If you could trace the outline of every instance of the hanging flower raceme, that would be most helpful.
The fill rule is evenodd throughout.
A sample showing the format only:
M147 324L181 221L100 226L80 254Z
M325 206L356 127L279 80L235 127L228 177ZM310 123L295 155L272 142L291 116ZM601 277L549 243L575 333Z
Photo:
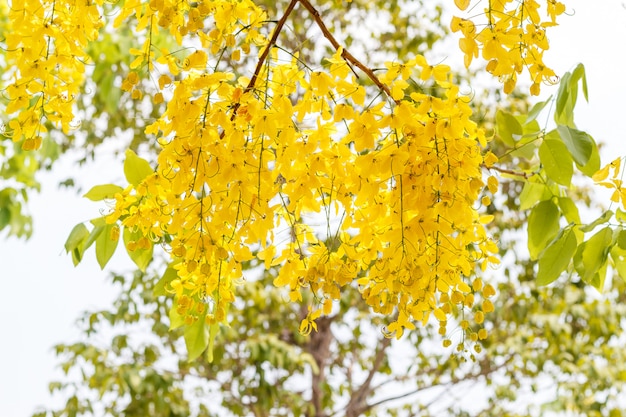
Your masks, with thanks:
M155 136L161 148L155 170L131 152L125 172L131 185L125 188L109 185L94 192L100 199L115 197L115 207L97 226L119 239L121 227L128 252L149 254L154 244L161 243L171 256L173 276L165 287L176 299L171 319L189 325L227 323L237 284L245 278L247 263L255 258L275 275L274 285L287 288L292 301L302 301L306 290L316 302L300 327L304 332L315 328L314 319L322 313L329 314L346 286L356 286L374 311L396 318L386 331L399 337L416 322L426 323L433 314L444 334L448 317L458 309L474 309L477 325L490 307L487 299L480 308L474 301L492 296L493 288L471 279L475 270L496 262L496 247L483 228L490 219L476 211L486 186L492 194L498 186L494 177L484 183L481 167L493 163L493 155L485 154L486 137L472 120L468 98L460 94L446 65L430 65L423 56L388 64L379 76L338 45L309 1L293 0L271 34L263 35L268 18L251 0L216 0L196 2L127 0L112 24L127 25L141 34L142 44L129 50L133 57L121 88L137 99L149 93L154 104L165 103L165 112L144 130L149 139ZM85 44L96 37L102 22L96 2L28 1L22 8L12 5L11 18L16 31L6 40L17 67L8 110L20 113L10 124L15 136L34 140L44 129L44 118L67 128L72 120L71 102L82 81ZM280 52L276 41L292 9L301 3L337 51L322 66L303 63L297 53ZM221 59L256 61L251 77L236 75ZM507 58L517 70L517 61L493 44L482 51L497 60ZM166 32L176 40L176 51L160 46L158 35ZM355 72L363 71L376 86L366 88ZM494 21L505 38L514 29ZM473 56L477 50L469 39L462 48ZM459 24L470 35L472 25ZM24 143L26 148L36 148L38 143ZM532 67L539 75L545 69ZM545 49L538 36L536 44ZM24 99L34 94L37 100Z
M484 11L485 22L474 21L456 16L452 18L451 26L452 32L460 32L463 36L458 42L465 55L465 64L467 68L480 53L487 62L487 71L500 78L504 85L504 93L510 93L516 85L519 74L526 68L529 72L532 83L530 89L531 95L539 95L541 83L555 84L558 79L554 71L543 62L543 54L549 47L546 31L549 27L556 26L556 18L565 12L565 5L555 0L545 0L545 6L542 10L540 3L534 0L520 2L512 0L495 0L489 2ZM470 1L455 1L458 7L464 10L470 6ZM548 19L541 19L543 13Z
M481 167L486 139L472 120L467 98L459 95L446 66L431 66L421 56L402 64L388 64L388 72L380 78L396 99L365 104L366 90L356 80L340 49L330 60L330 68L319 71L304 70L296 57L288 61L273 48L250 89L249 80L226 73L184 72L185 78L173 83L173 92L164 115L145 132L158 135L162 147L156 172L135 189L118 196L118 203L108 222L121 220L125 227L140 229L144 236L157 240L167 236L178 275L170 286L178 301L177 313L191 323L202 317L209 323L227 321L228 305L234 301L235 285L244 277L242 264L253 258L252 247L267 269L277 267L275 285L288 287L292 301L302 301L302 291L312 291L324 312L329 313L346 285L358 285L371 309L390 316L396 310L401 313L388 330L399 337L415 321L426 323L432 312L443 323L455 307L472 307L473 292L469 279L476 266L494 262L495 245L488 238L475 204L484 189ZM442 98L408 90L408 78L435 82L446 93Z
M85 50L88 42L97 38L99 29L103 24L100 11L102 0L90 1L45 0L12 1L9 11L9 27L6 35L7 61L14 70L12 74L13 82L8 85L6 91L9 101L6 108L6 114L17 114L8 123L10 129L9 133L15 142L23 140L22 147L27 150L37 149L41 146L42 136L48 130L45 123L50 122L67 134L71 128L74 121L73 102L79 93L84 80L85 65L91 61Z

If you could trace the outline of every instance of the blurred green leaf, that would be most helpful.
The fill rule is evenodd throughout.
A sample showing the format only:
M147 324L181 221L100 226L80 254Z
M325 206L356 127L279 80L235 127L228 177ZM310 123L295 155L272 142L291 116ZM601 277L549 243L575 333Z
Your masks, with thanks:
M209 327L205 322L203 314L193 324L185 327L184 334L184 338L188 353L188 360L192 361L199 357L207 348L209 343Z
M142 235L140 231L133 232L127 227L123 227L123 240L128 254L131 259L143 273L145 272L153 257L153 242ZM142 247L142 245L147 245L147 247Z
M135 186L139 184L148 176L154 172L152 168L148 162L144 159L139 157L135 152L130 149L126 149L126 158L124 164L124 170L125 176L129 183Z
M509 112L502 110L498 110L496 114L496 132L502 141L509 146L513 147L518 140L523 136L523 128L519 121Z
M123 188L120 186L112 184L106 184L102 185L97 185L92 188L83 196L93 201L99 201L105 199L110 199L114 198L115 194L123 192Z

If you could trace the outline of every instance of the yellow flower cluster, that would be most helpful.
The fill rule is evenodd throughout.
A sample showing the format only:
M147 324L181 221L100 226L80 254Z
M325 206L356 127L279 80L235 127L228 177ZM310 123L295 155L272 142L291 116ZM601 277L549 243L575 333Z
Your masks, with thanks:
M136 19L135 31L148 31L140 48L131 48L130 53L136 57L130 64L131 70L145 65L149 71L153 71L155 62L166 65L170 73L175 76L181 71L187 71L193 69L201 71L206 69L208 56L205 50L214 56L228 56L235 61L239 60L242 52L248 54L251 50L250 46L263 44L266 38L260 34L259 30L266 20L266 13L249 0L235 1L212 0L197 2L182 2L178 0L131 0L124 3L114 22L115 27L128 22L130 15ZM196 50L184 59L179 58L177 54L165 48L158 48L154 39L157 32L167 30L179 45L183 45L183 40L197 40L202 49ZM125 90L130 91L136 82ZM155 60L157 50L160 56Z
M98 30L103 24L98 6L103 0L25 0L12 2L9 11L9 26L6 36L6 58L9 67L14 69L13 80L6 88L6 93L9 99L6 109L7 114L18 113L9 123L10 132L15 142L24 139L22 146L26 150L38 149L41 144L41 135L48 130L44 123L51 122L68 134L74 120L73 102L79 93L84 79L85 65L90 59L85 51L87 43L98 37Z
M479 216L474 206L484 187L481 169L485 136L469 118L471 112L467 98L460 96L446 66L431 66L420 56L403 64L391 63L380 81L392 90L393 100L365 104L366 91L356 80L340 49L329 61L329 67L320 71L304 71L296 57L287 61L273 48L252 89L247 78L235 79L231 73L187 71L185 77L173 83L172 97L162 118L146 129L147 134L158 134L162 147L156 172L137 187L117 196L116 208L107 221L122 219L124 226L140 229L145 236L156 241L167 235L179 277L171 284L178 301L179 313L193 323L199 304L208 304L207 322L225 321L228 304L234 300L234 285L243 278L242 264L254 257L250 248L259 247L258 258L268 267L279 266L274 285L289 287L291 301L301 301L303 287L313 292L327 314L345 285L356 284L373 310L390 316L397 310L397 320L387 330L398 337L417 320L425 323L434 310L438 320L445 321L454 305L471 307L472 290L465 277L471 276L477 263L495 262L496 245L487 237L483 224L490 218ZM409 77L434 81L447 93L441 98L407 90ZM317 310L300 327L310 330ZM282 229L287 237L276 239Z
M517 82L517 78L524 68L528 69L532 83L530 90L532 95L539 95L541 83L556 83L557 75L543 62L543 52L550 48L545 29L557 25L556 17L564 13L565 5L555 0L545 0L544 12L548 20L542 19L540 11L541 7L540 2L533 0L518 1L514 0L490 0L484 11L487 20L481 30L477 26L477 22L456 16L452 18L451 26L452 32L459 32L464 36L458 42L465 55L465 64L468 68L471 61L481 53L483 58L488 61L486 69L492 74L500 78L504 84L504 92L508 94L513 90ZM456 1L457 6L464 10L469 6L470 1Z
M619 157L595 173L592 178L597 184L609 189L613 190L610 200L616 203L621 203L626 211L626 188L624 185L622 178L623 174L621 170L623 157ZM608 178L611 170L613 172L609 181Z
M235 299L235 287L243 279L245 266L256 257L268 269L276 269L275 285L287 287L292 301L302 301L302 291L311 291L317 303L300 325L303 333L315 328L315 317L330 313L344 286L357 286L373 311L396 318L386 331L398 337L417 322L426 323L433 314L444 331L448 317L457 310L474 308L474 294L481 291L482 283L470 280L476 269L497 262L497 247L488 237L484 226L492 216L480 216L476 207L498 188L494 177L483 182L482 166L493 164L495 157L485 153L486 137L472 120L468 98L460 94L446 65L430 65L423 56L386 64L386 70L376 74L331 40L337 52L320 68L275 47L277 36L294 6L303 4L328 38L332 37L309 1L293 0L270 37L261 34L268 18L251 0L212 0L192 2L173 0L126 0L113 24L134 26L143 44L129 51L134 57L121 87L138 100L154 84L153 103L166 103L166 110L144 133L156 136L161 149L156 170L115 195L116 203L106 222L123 225L133 238L125 244L130 251L150 249L153 243L162 243L171 255L177 275L168 288L176 297L176 312L190 325L201 319L209 324L227 322L228 308ZM21 112L11 125L15 136L36 140L45 118L68 128L72 118L71 104L82 80L85 43L95 38L102 23L95 1L29 0L10 9L14 31L6 41L18 69L10 92L9 110ZM239 60L243 55L258 64L250 78L229 73L221 59ZM159 35L172 35L181 47L176 51L160 48ZM363 71L377 87L374 92L358 79L355 71ZM490 305L486 300L473 314L478 325ZM436 96L426 93L433 85L441 94ZM23 146L36 149L36 141Z

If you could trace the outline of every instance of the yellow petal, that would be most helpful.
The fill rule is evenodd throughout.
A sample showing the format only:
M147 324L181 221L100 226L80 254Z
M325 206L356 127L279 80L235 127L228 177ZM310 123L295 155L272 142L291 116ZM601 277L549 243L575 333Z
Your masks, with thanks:
M470 0L455 0L455 3L457 7L461 10L465 10L469 6Z

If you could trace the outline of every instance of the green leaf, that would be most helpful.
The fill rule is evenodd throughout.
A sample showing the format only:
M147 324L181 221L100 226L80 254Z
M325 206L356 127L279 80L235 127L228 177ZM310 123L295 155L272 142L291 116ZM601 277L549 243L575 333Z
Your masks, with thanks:
M619 276L626 282L626 250L623 249L617 246L613 246L610 251L610 255L613 262L613 265Z
M85 247L84 246L85 242L89 236L89 231L83 223L79 223L73 228L64 245L67 253L71 253L74 266L81 262Z
M162 276L159 280L155 285L153 289L153 294L155 297L168 295L164 287L168 284L173 280L177 278L177 271L173 268L173 264L169 264Z
M97 239L105 228L105 225L98 225L93 228L88 238L84 243L83 250L87 250Z
M584 174L589 177L592 177L600 168L600 164L601 164L599 151L597 145L591 136L589 136L592 142L592 152L589 160L586 165L582 166L577 164L578 169Z
M104 216L102 217L95 218L90 220L90 223L96 227L100 226L103 227L107 225L106 219Z
M575 102L573 104L570 90L570 85L569 81L571 77L571 73L567 72L561 77L556 99L556 106L554 116L555 123L574 127L573 118L573 109Z
M197 358L207 349L209 342L209 327L205 322L204 315L202 315L191 325L186 327L184 331L184 338L188 353L188 360L191 361Z
M207 362L212 363L214 358L213 354L215 338L219 329L219 324L215 323L210 325L209 346L208 345L207 356Z
M126 226L123 232L123 241L129 256L141 271L144 272L149 264L153 257L153 243L142 235L140 231L131 232ZM140 244L144 242L148 244L148 248L142 248Z
M520 141L520 143L524 143L531 140L535 140L540 132L541 132L541 128L539 124L536 120L522 122L521 120L520 123L524 122L523 125L524 137Z
M571 228L568 228L548 245L544 251L539 256L538 264L537 285L541 286L550 284L559 277L562 272L567 268L577 247L577 240L575 235Z
M558 208L551 199L538 203L532 210L528 219L528 247L531 260L537 259L539 255L558 233L560 229L559 224L560 213Z
M588 102L588 96L587 83L584 66L579 63L572 73L565 73L561 79L556 101L556 107L554 117L555 122L560 125L568 126L573 128L575 127L574 118L574 108L576 104L578 96L578 83L582 80L582 88L584 97Z
M110 199L114 198L115 194L123 192L123 188L120 186L112 184L106 184L102 185L98 185L93 187L83 196L93 201L100 201L106 199Z
M125 176L128 182L133 185L138 185L144 179L148 176L153 173L153 170L149 163L145 159L141 158L132 150L128 149L125 154L126 158L124 164L124 170Z
M540 102L537 103L533 106L528 114L528 119L527 117L526 123L529 123L535 120L539 115L546 105L551 102L552 96L550 96L547 100Z
M593 286L599 291L603 289L606 271L606 264L609 251L613 245L612 242L613 233L610 227L605 227L592 236L590 239L582 243L578 248L574 257L574 265L577 272L583 281Z
M571 198L567 197L558 197L558 204L561 211L569 223L577 225L581 223L579 212L578 208Z
M558 125L557 130L566 147L576 163L581 166L585 166L589 161L593 152L594 142L592 138L585 132L574 129L568 126Z
M536 153L539 142L537 139L537 135L531 135L517 143L515 149L509 152L509 156L513 158L517 157L522 159L529 160L533 158Z
M618 231L616 230L614 238L614 243L621 249L622 249L626 250L626 230L623 229Z
M514 146L516 141L522 137L523 133L523 129L521 124L512 114L502 110L498 110L496 114L496 133L505 144L509 146Z
M576 67L572 73L572 77L569 81L570 89L577 88L578 81L582 79L582 88L585 99L588 103L588 93L586 75L584 65L580 62Z
M551 140L545 139L539 148L538 154L542 164L548 177L559 184L566 186L570 185L573 172L573 161L568 152L567 148L563 142L556 140Z
M78 247L89 235L89 231L83 223L79 223L73 228L64 245L67 252L68 253Z
M104 227L101 234L96 241L96 258L102 270L104 268L114 253L117 247L119 239L115 240L111 239L112 229L119 227L115 224L111 224Z
M520 210L527 210L533 207L537 202L549 199L553 196L550 190L546 185L542 183L532 182L526 182L519 197L520 201Z
M591 231L596 227L601 224L606 223L611 219L614 213L610 210L607 210L599 217L591 223L584 226L580 227L580 230L586 233Z
M626 222L626 211L621 210L619 207L618 207L615 214L616 215L616 219L621 223L622 223Z
M170 323L169 330L173 330L183 326L184 324L184 317L179 314L178 314L177 310L176 299L172 304L172 306L169 311L169 315L168 313Z

